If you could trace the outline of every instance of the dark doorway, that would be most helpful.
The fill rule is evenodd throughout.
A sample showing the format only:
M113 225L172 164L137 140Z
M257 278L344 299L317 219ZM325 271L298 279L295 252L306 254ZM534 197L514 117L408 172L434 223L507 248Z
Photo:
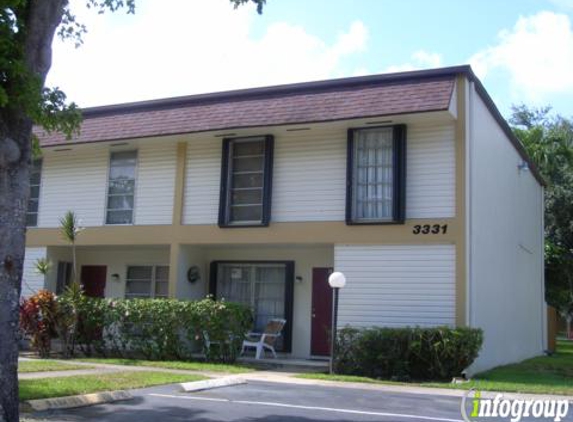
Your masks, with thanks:
M67 287L71 284L72 272L73 264L70 262L59 261L57 268L57 275L56 294L61 295Z
M313 268L312 293L312 302L311 345L311 354L318 356L326 356L330 355L330 350L329 333L331 328L332 318L332 290L329 285L328 278L332 272L332 268Z
M81 266L81 282L86 296L93 297L103 298L105 289L107 272L107 266L93 266Z

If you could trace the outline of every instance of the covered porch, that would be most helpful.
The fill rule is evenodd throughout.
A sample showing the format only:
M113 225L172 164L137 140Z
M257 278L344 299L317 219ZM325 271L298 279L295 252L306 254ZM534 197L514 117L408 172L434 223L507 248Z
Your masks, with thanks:
M277 369L292 366L304 366L307 359L315 358L307 366L322 370L328 354L328 334L331 318L331 293L326 279L334 263L334 245L208 245L179 244L175 245L133 246L77 246L77 271L87 293L93 296L122 298L171 297L180 299L199 300L211 295L217 299L243 303L253 309L255 320L253 331L262 331L270 318L285 318L287 322L277 348L279 359L271 361L267 359L258 363ZM45 284L48 289L59 293L71 278L71 247L52 246L47 248L46 255L53 264L53 269L46 277Z
M323 356L329 349L312 348L313 302L313 282L320 283L316 275L327 274L328 269L333 267L334 259L334 245L256 245L208 246L181 245L178 257L178 275L176 281L174 296L178 298L199 299L210 293L214 298L243 303L251 307L255 317L255 330L261 332L270 318L283 318L287 320L277 352L298 358L308 358L312 356ZM315 288L315 302L322 303L325 298L317 297L321 292ZM200 279L191 282L190 272L200 273ZM324 329L324 341L331 321L327 320ZM327 280L323 279L324 286L327 286ZM321 323L317 319L314 311L316 323Z

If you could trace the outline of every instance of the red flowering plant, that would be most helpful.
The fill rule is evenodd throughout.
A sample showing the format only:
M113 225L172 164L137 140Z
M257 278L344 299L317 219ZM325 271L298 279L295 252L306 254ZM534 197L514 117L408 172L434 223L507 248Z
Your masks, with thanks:
M41 290L32 296L23 300L20 305L20 327L25 334L30 336L32 346L41 357L49 357L51 346L51 339L55 333L55 317L57 310L56 296L51 292L46 290Z

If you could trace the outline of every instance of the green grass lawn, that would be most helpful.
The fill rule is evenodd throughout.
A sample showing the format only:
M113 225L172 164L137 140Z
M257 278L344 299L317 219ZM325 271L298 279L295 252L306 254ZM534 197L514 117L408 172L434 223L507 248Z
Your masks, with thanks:
M35 379L23 380L19 380L20 398L21 401L36 399L77 395L97 392L139 388L157 385L201 380L207 378L196 375L189 375L158 372L138 371L140 372L120 372L90 375Z
M552 356L542 356L526 360L520 363L499 367L476 375L470 382L462 384L453 384L446 382L402 383L355 376L319 374L302 374L297 377L335 381L385 384L394 385L410 385L456 389L466 389L475 388L479 390L492 391L573 395L573 341L558 341L557 353Z
M18 372L21 373L39 372L52 371L64 371L68 370L89 369L93 369L92 366L73 364L74 363L64 363L48 360L42 360L38 359L34 360L19 361L18 366Z
M132 366L140 366L181 370L200 371L235 373L244 373L254 371L254 369L246 366L225 364L196 362L174 361L154 361L133 359L111 358L84 358L76 360L86 362Z
M333 375L322 373L304 373L296 375L297 378L312 379L327 381L349 382L362 383L375 384L398 385L414 385L414 383L399 382L372 378L360 376L348 375Z

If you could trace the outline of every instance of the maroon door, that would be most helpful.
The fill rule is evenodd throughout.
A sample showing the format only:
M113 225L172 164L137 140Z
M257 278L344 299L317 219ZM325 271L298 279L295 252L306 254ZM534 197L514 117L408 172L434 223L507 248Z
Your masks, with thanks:
M313 268L312 295L312 313L311 336L311 355L317 355L328 356L330 353L329 333L331 329L332 317L332 290L328 283L328 277L332 272L332 268Z
M85 294L90 297L98 297L103 298L105 289L107 272L107 266L81 266L81 282L84 289Z

